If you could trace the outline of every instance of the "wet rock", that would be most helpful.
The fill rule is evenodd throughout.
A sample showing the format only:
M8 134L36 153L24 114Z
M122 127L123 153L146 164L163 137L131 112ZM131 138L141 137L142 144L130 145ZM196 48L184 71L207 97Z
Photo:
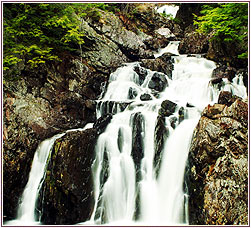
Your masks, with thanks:
M105 129L110 122L112 118L113 117L111 113L107 113L109 114L106 114L98 119L94 124L93 127L94 128L96 129L98 134L102 134L100 133L104 132Z
M154 143L155 149L154 162L154 166L156 173L156 177L158 177L162 159L164 144L165 141L169 135L169 131L165 124L165 118L160 116L158 116L157 121L155 128L154 135Z
M46 174L45 179L40 191L40 195L37 209L41 212L40 217L42 223L47 225L62 224L74 224L85 221L90 219L94 206L93 184L91 166L94 159L94 150L97 137L97 131L94 129L88 129L84 131L69 132L61 138L56 140L51 155Z
M175 111L177 106L177 104L171 101L167 100L166 100L162 102L161 107L159 111L159 115L168 117L168 116L172 115Z
M180 107L179 112L178 110L179 118L179 123L184 120L185 111L184 107Z
M131 102L121 102L111 101L107 100L109 101L98 101L97 103L97 107L99 111L101 116L104 116L108 114L115 114L119 112L124 111Z
M128 99L134 99L138 94L137 90L134 88L130 87L128 93Z
M140 96L140 100L145 101L152 100L152 98L150 94L145 94L147 93L143 94Z
M223 65L218 66L216 69L213 70L212 77L213 78L212 83L215 84L221 82L222 78L227 78L230 82L234 78L236 73L236 69L235 68Z
M244 225L248 223L248 137L248 131L247 127L248 119L248 103L238 98L229 107L225 104L216 104L212 106L208 106L203 112L203 114L194 132L189 154L188 158L189 164L187 167L188 173L186 181L189 191L189 221L191 225Z
M141 62L141 66L142 66L149 69L153 71L161 72L168 76L168 78L172 79L173 62L169 54L167 53L164 54L156 59L143 59Z
M134 67L134 71L139 75L140 83L140 85L143 83L147 75L148 74L146 69L137 65L137 66Z
M143 157L144 157L143 148L144 132L145 128L144 123L144 119L143 115L139 112L140 113L136 113L131 116L132 120L132 149L131 154L133 158L135 166L136 172L136 181L139 181L141 177L140 172L140 164Z
M177 128L176 127L177 121L178 120L177 117L173 116L175 117L171 117L169 121L170 121L170 124L173 129Z
M157 73L154 73L148 85L149 88L161 92L165 89L166 86L168 86L168 83L166 78L165 75Z

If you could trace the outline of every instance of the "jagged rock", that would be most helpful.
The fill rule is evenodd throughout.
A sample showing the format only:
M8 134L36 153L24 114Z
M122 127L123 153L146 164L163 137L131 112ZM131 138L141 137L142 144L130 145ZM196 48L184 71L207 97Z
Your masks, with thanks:
M38 203L38 210L41 212L40 217L40 221L44 224L51 225L58 224L75 224L90 219L94 206L93 184L91 166L93 162L95 153L94 152L95 145L97 138L97 131L94 129L88 129L84 131L69 132L61 138L56 140L51 154L51 158L48 165L44 182L41 188Z
M168 86L168 83L166 78L165 75L157 73L154 73L148 85L149 88L161 92L165 89L166 86Z
M248 224L248 131L247 127L248 119L248 104L238 97L229 107L225 104L216 104L212 106L208 106L203 112L203 114L194 132L188 159L189 163L187 167L188 174L186 181L189 191L189 223L192 225L244 225Z
M150 94L145 94L147 93L143 94L140 96L140 100L145 101L152 100L152 98Z

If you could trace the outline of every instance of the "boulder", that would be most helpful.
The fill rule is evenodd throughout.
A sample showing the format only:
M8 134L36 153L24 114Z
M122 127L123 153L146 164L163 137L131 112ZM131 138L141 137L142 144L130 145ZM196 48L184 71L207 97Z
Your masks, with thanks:
M229 106L225 104L217 104L206 107L198 124L194 132L189 153L187 170L188 174L185 181L188 187L189 201L189 223L192 225L248 225L248 130L247 126L248 122L248 103L238 98L231 104L226 102Z
M150 94L145 93L140 96L140 100L145 101L152 100L152 98Z
M151 89L153 89L157 91L161 92L165 89L168 84L167 80L164 74L162 74L155 72L157 73L154 73L150 81L149 82L148 87Z
M40 220L43 224L50 225L65 225L74 224L88 220L89 220L94 208L94 201L92 172L91 168L95 155L95 146L97 139L97 131L94 129L88 129L84 131L69 132L61 138L56 140L53 147L47 169L44 181L40 190L37 208Z
M177 106L177 104L169 100L164 100L161 105L161 107L159 111L159 115L168 117L168 116L172 115L175 111Z

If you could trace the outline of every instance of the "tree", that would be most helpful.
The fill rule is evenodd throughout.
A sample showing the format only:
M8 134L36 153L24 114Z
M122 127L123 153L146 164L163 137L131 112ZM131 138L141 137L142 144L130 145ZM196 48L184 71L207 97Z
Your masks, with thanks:
M197 31L201 33L213 33L212 39L228 44L231 43L235 43L238 47L239 51L238 56L240 58L247 58L248 52L248 3L223 3L221 4L212 4L214 5L209 4L203 5L203 10L200 12L202 16L196 16L195 14L195 19L194 24L199 27Z

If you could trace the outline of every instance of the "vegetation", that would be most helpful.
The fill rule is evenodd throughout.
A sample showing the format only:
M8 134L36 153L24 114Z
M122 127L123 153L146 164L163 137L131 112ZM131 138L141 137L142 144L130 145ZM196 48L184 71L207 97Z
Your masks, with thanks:
M220 4L206 4L202 6L203 10L201 12L201 16L195 16L195 20L194 24L199 27L198 28L199 33L213 33L212 39L217 40L215 41L223 42L227 44L231 43L235 43L239 49L239 53L238 58L247 58L248 54L248 3L222 3Z
M103 3L90 4L82 3L77 4L73 3L66 4L52 3L48 4L40 3L5 3L3 6L3 26L4 30L3 35L3 44L4 56L3 60L4 70L8 70L11 66L15 65L19 62L23 61L32 67L36 67L39 65L51 60L60 60L58 54L63 51L73 51L78 49L80 44L84 44L85 31L80 30L80 19L87 17L99 18L99 8L104 9L109 8Z

